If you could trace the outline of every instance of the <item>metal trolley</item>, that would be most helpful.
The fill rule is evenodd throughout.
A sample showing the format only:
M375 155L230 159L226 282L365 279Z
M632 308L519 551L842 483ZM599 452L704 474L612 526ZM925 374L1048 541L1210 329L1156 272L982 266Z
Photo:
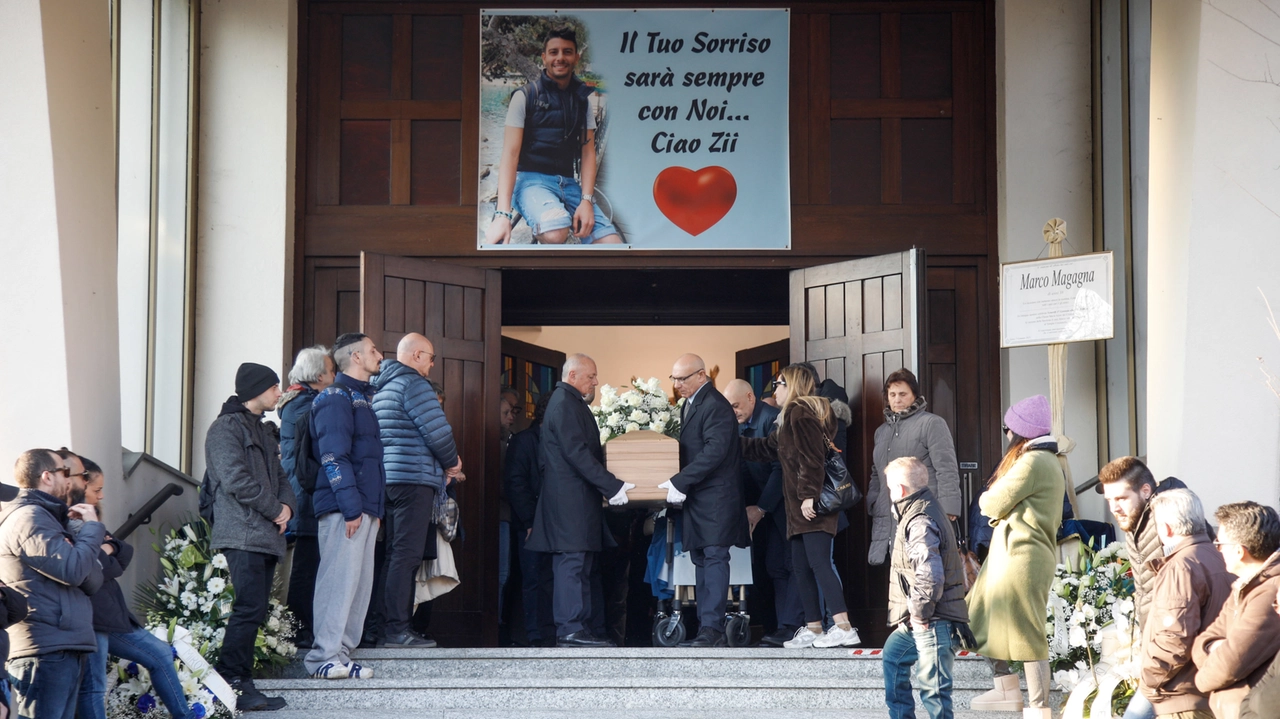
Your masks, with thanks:
M688 607L696 607L695 584L696 568L688 551L675 553L675 521L679 516L672 517L665 509L659 516L666 515L666 556L659 578L671 586L674 596L669 600L659 600L652 633L654 646L674 647L686 639L686 632L681 613ZM753 583L750 548L730 547L730 583L727 599L725 633L729 647L747 647L751 641L750 618L748 612L747 587Z

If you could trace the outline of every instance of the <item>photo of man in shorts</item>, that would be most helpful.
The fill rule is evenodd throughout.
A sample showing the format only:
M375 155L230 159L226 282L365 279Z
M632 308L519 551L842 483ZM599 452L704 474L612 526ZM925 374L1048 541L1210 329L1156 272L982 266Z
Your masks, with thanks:
M589 102L594 90L574 74L580 58L575 31L565 28L548 32L541 57L544 69L540 77L512 93L505 122L504 141L499 172L497 208L486 232L485 244L509 244L516 212L529 224L536 242L544 244L565 244L572 234L581 244L619 244L624 242L613 224L595 204L594 192L597 169L595 140L596 121ZM580 180L575 178L575 169L580 170Z

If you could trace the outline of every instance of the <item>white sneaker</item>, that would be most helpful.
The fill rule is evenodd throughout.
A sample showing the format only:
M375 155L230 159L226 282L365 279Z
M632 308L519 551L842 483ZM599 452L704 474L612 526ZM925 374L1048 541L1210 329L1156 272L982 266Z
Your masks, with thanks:
M817 648L846 647L850 647L855 646L861 643L859 635L855 627L851 627L848 629L841 629L838 625L833 625L826 633L814 640L813 646Z
M363 679L372 679L375 673L371 667L365 667L355 662L351 662L350 664L346 665L348 670L348 675L350 678Z
M806 626L802 626L797 631L792 639L783 643L784 648L791 649L801 649L813 646L815 642L821 635L814 632Z
M323 665L312 674L312 678L327 679L345 679L350 677L350 665L332 662L328 662Z

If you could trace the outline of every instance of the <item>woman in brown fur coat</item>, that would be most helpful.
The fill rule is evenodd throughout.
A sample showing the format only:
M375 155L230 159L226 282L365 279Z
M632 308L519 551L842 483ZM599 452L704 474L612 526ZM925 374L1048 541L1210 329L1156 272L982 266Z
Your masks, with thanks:
M837 531L837 514L819 515L814 511L814 502L820 496L825 476L825 456L836 431L836 422L828 400L816 396L813 376L805 367L794 364L784 368L776 380L774 396L780 407L778 430L762 438L741 439L744 458L753 461L779 461L783 471L783 494L794 575L802 599L807 626L799 628L794 638L784 643L787 648L854 646L860 642L857 631L849 622L841 581L831 561L833 539ZM834 614L835 626L822 634L822 607L819 595L820 585L823 597Z

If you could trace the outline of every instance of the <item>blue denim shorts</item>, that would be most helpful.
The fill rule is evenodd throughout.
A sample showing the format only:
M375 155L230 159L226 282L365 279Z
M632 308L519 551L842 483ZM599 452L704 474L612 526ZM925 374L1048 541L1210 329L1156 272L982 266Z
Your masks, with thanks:
M532 172L517 172L513 196L513 207L530 226L535 236L551 231L572 227L573 214L582 201L581 187L576 178ZM590 236L580 239L581 244L590 244L606 236L618 233L617 229L596 204L594 208L595 223Z

